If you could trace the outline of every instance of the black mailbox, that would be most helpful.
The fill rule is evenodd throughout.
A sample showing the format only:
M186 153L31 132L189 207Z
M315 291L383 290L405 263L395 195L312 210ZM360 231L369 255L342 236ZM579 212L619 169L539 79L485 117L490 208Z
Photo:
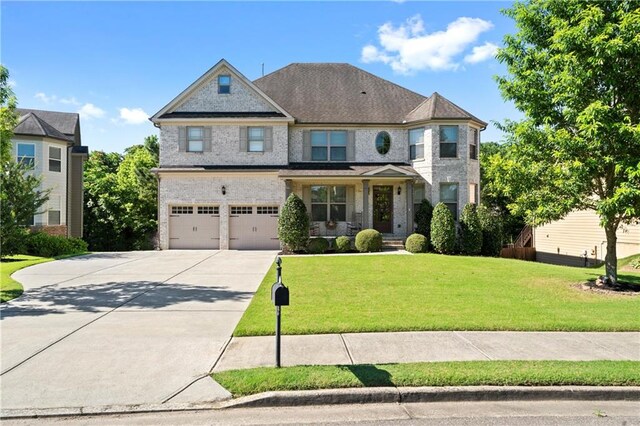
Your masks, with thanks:
M280 282L277 282L272 285L271 294L271 299L275 306L289 306L289 289Z

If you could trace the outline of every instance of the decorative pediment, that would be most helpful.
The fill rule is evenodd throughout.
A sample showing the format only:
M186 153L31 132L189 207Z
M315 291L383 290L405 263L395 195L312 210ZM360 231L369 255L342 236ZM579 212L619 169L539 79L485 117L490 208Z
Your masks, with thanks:
M419 175L414 171L389 164L373 170L371 170L361 175L365 176L409 176L411 177Z

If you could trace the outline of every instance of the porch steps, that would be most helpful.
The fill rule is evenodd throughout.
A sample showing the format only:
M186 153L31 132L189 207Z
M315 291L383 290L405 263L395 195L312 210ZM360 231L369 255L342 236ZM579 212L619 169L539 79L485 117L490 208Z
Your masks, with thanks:
M393 238L383 238L383 242L382 247L383 250L404 250L404 241L403 239Z

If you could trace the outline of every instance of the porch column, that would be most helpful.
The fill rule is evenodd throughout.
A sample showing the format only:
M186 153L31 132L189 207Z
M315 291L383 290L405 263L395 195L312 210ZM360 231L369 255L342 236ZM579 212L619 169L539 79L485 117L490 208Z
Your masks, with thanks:
M285 179L285 201L286 201L292 192L292 180L290 179Z
M369 198L369 180L362 180L363 188L363 200L362 225L363 229L369 229L369 206L368 202Z
M414 230L413 225L414 227L414 210L413 185L413 181L410 180L406 182L406 200L407 204L406 208L407 214L407 226L406 231L407 235L412 234Z

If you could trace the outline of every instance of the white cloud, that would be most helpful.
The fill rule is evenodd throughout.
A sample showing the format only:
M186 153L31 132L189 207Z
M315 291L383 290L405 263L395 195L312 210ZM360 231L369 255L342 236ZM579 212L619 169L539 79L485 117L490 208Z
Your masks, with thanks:
M80 103L74 96L67 98L61 98L59 101L60 103L68 105L80 105Z
M42 92L38 92L33 96L37 99L47 104L51 103L57 100L57 96L55 95L46 95L46 94Z
M428 70L438 71L443 70L455 70L460 66L455 58L476 41L480 34L493 28L493 23L478 18L461 17L450 23L445 31L426 32L423 20L420 15L415 15L396 28L392 23L388 22L378 28L379 41L381 48L371 45L367 45L362 49L361 60L366 63L375 62L382 62L390 65L394 71L406 74L417 71Z
M465 56L464 61L473 64L481 62L491 58L494 58L498 50L498 46L487 41L484 45L478 46L473 47L472 53Z
M119 111L120 114L119 117L121 121L127 124L139 124L147 122L149 116L143 109L139 108L131 108L133 109L125 108L120 108Z
M98 107L90 103L87 103L81 107L78 112L83 119L89 120L95 118L101 118L105 115L105 111Z

